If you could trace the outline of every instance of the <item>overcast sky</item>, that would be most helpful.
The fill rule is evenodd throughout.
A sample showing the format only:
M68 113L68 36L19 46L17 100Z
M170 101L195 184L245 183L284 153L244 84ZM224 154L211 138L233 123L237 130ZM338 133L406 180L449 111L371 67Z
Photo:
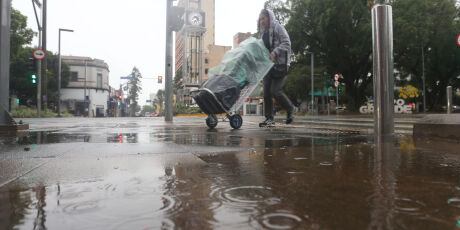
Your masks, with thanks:
M120 77L129 75L134 65L139 69L144 78L151 78L159 75L164 76L165 69L164 65L165 55L165 34L166 0L133 0L129 1L113 0L48 0L48 27L47 42L48 50L58 53L58 28L73 29L75 33L61 32L61 55L86 56L103 60L109 65L110 73L110 86L118 88L120 83ZM232 46L234 34L238 32L256 32L256 20L265 0L215 0L216 7L215 18L215 29L216 45ZM28 17L28 27L37 32L37 25L31 0L12 0L12 6ZM156 93L159 88L164 89L164 80L162 85L157 84L157 80L149 79L144 79L142 85L143 91L138 102L143 105L151 92ZM39 39L35 38L32 45L36 47Z

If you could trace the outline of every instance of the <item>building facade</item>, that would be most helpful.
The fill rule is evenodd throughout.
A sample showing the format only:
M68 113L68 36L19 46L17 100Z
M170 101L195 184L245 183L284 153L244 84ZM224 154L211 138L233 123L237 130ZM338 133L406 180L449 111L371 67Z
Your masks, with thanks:
M62 61L68 65L70 69L70 77L68 85L65 87L61 88L61 107L66 109L71 113L78 116L99 117L107 116L110 91L109 82L109 69L108 64L101 60L88 57L70 56L62 56Z
M215 0L179 0L178 6L187 9L199 9L205 13L205 19L204 23L205 27L205 32L186 32L182 31L176 33L175 50L175 74L182 76L181 86L176 95L177 102L189 105L194 103L189 94L191 90L195 89L208 79L207 71L213 67L210 63L220 63L223 54L220 55L222 48L215 45ZM220 53L215 56L215 52Z

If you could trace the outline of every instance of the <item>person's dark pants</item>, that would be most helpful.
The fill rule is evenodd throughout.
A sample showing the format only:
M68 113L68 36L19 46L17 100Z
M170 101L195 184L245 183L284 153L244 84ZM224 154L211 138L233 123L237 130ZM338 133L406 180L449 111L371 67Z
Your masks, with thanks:
M293 110L293 104L285 94L282 89L285 83L286 74L282 74L285 76L275 76L272 71L264 77L264 114L267 119L273 119L273 98L275 98L280 105L287 111Z

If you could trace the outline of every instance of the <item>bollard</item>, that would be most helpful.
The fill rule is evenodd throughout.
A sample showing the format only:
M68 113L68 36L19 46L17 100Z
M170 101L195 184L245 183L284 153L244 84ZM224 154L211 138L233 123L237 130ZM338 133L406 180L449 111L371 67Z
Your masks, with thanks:
M446 93L447 91L447 114L451 114L452 110L452 86L447 86Z
M373 47L373 73L374 95L374 132L378 135L391 135L394 131L394 100L393 60L393 40L392 17L392 10L391 6L378 4L373 7L372 12L372 25Z

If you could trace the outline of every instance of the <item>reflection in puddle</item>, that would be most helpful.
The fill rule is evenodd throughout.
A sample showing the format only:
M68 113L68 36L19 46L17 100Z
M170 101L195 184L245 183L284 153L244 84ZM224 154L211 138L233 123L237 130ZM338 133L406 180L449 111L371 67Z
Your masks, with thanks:
M276 133L260 131L255 135L233 132L198 132L194 135L189 135L194 129L180 129L174 133L163 129L154 133L122 133L89 135L50 133L35 134L30 137L30 143L41 143L73 141L101 143L138 143L169 142L186 145L225 146L246 146L245 151L220 153L187 154L197 163L192 164L185 160L185 154L179 154L178 160L166 164L169 154L114 157L102 158L96 161L76 157L71 160L56 157L54 166L45 165L42 174L30 175L29 180L40 184L28 185L27 178L0 188L0 222L9 229L61 229L67 226L75 226L79 229L273 229L456 229L460 219L459 156L417 149L410 137L387 141L361 136L323 135L316 133L292 133L282 138ZM78 172L78 179L64 176L71 172Z

